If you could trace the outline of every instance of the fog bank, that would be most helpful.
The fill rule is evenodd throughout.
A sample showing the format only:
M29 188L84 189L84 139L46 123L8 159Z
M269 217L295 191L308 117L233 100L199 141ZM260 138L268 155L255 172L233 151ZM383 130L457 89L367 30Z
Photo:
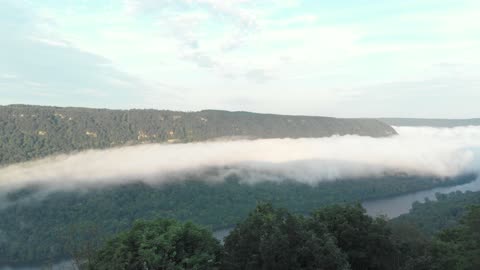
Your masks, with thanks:
M187 174L196 174L216 167L227 173L234 171L250 172L249 182L287 178L309 184L346 178L380 176L386 173L400 172L415 175L450 177L475 170L478 158L476 148L480 146L480 127L433 128L421 127L396 127L399 135L386 138L376 138L356 136L337 136L325 138L241 140L182 144L152 144L82 152L70 155L61 155L30 162L12 165L0 169L0 190L11 190L31 185L38 185L50 188L67 189L81 187L92 187L140 181L155 184L177 181ZM206 181L222 181L222 177L204 179Z

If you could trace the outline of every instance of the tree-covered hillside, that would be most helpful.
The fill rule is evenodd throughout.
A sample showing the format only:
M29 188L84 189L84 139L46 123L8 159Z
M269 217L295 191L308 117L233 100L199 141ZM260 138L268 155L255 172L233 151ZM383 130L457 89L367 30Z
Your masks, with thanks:
M135 184L86 190L55 192L46 195L41 188L37 193L34 188L4 195L1 202L0 217L0 264L38 262L60 259L69 255L66 248L72 241L70 228L85 225L93 225L98 229L97 233L104 237L128 228L137 219L172 218L184 221L189 220L216 229L230 227L245 218L250 210L260 201L270 202L274 205L287 208L295 213L306 214L321 206L337 203L354 202L386 197L430 188L434 186L471 181L475 176L467 176L447 181L439 181L433 178L424 178L399 176L371 179L342 180L330 182L323 182L314 187L289 180L281 182L261 182L253 185L244 183L237 176L231 176L222 183L207 183L198 179L187 179L183 182L154 187L143 184ZM78 231L75 235L79 240L89 238L90 231Z
M53 154L96 148L105 148L133 144L154 142L159 143L168 143L202 141L225 137L259 138L308 137L323 137L337 134L341 135L350 134L377 137L388 136L396 133L394 129L380 121L369 119L341 119L325 117L291 116L237 112L217 111L211 110L196 112L186 112L150 110L116 110L48 107L21 105L0 106L0 165L34 159Z
M92 249L91 241L84 242L82 246L90 252L78 253L75 260L78 269L101 270L152 269L259 270L366 270L480 270L480 207L472 205L457 226L442 231L432 237L425 237L416 227L390 223L381 217L373 218L367 215L364 209L358 204L339 204L320 208L313 211L307 216L294 214L285 209L276 209L270 204L260 203L225 237L223 247L213 237L212 233L197 225L190 223L182 223L168 219L159 219L151 221L137 221L130 230L120 233L105 244Z
M413 224L425 233L430 235L442 230L458 225L459 220L461 220L467 211L470 205L480 205L480 192L472 192L468 191L464 193L459 191L448 194L436 194L436 200L428 200L422 203L418 202L414 203L409 213L400 216L394 219L392 222L401 223L408 223Z

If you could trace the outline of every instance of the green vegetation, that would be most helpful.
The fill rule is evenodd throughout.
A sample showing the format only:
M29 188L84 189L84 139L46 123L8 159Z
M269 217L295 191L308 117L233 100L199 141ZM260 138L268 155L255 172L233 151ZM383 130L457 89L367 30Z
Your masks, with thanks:
M466 270L480 269L480 192L454 192L449 194L437 194L436 200L428 200L423 203L414 203L412 210L408 213L392 220L389 223L396 236L396 241L400 243L400 249L402 260L407 262L405 269L429 269L436 270L451 269Z
M49 107L18 105L0 106L0 165L25 161L54 154L90 149L97 149L144 143L169 143L203 141L223 137L261 138L306 137L322 137L334 135L354 134L377 137L387 136L396 134L395 130L389 126L379 121L371 119L341 119L325 117L290 116L238 112L216 111L185 112L148 110L131 110L125 111L117 110Z
M392 265L393 261L391 257L395 254L394 245L390 238L390 232L387 226L386 220L379 218L374 218L367 216L365 211L360 205L348 206L333 205L313 212L310 223L316 232L320 232L325 231L329 233L335 238L340 249L345 252L352 268L353 269L393 269Z
M409 213L394 219L392 222L401 223L408 223L412 224L423 232L431 236L441 230L457 226L459 222L464 216L467 210L470 205L480 205L480 192L471 192L469 191L464 193L460 192L455 192L448 194L436 194L436 200L428 200L423 203L415 202L412 207Z
M139 221L134 224L132 229L126 232L120 234L110 241L93 257L84 263L86 268L103 270L112 269L118 270L141 269L170 269L172 270L179 269L214 270L219 268L221 256L221 247L219 241L215 239L210 231L190 223L181 224L173 220L167 220Z
M480 206L472 207L469 208L467 213L462 219L460 225L443 231L435 238L431 252L432 254L432 269L480 269Z
M475 206L469 206L457 225L441 231L431 237L428 237L420 232L414 225L400 222L395 222L391 224L394 232L394 238L399 248L400 261L405 262L403 269L415 270L419 269L432 270L471 270L480 269L480 205Z
M225 238L223 248L218 245L209 232L189 223L182 224L169 220L136 223L132 229L113 238L91 258L83 258L89 269L175 269L276 270L302 269L349 270L375 269L382 270L480 270L480 206L471 207L458 226L443 231L432 238L426 238L412 227L400 225L389 225L384 219L368 217L361 205L335 205L317 209L310 216L295 215L284 209L276 209L270 204L261 203Z
M346 254L337 246L335 238L327 231L325 226L309 219L294 215L283 209L275 209L269 204L261 204L249 214L246 220L241 223L226 237L224 245L225 253L222 269L228 270L259 269L275 269L279 270L288 269L350 269Z
M454 269L462 270L480 269L480 206L480 193L472 192L437 195L437 200L414 204L410 213L388 222L382 218L369 218L357 202L383 198L445 185L453 185L473 181L477 176L467 175L447 181L432 178L395 175L369 179L347 179L310 186L287 179L277 182L261 181L254 184L244 183L240 177L231 174L224 182L209 183L210 175L204 174L170 184L151 186L141 183L71 191L47 191L41 187L33 187L0 195L0 265L11 264L48 263L71 257L81 268L96 269L363 269L433 270ZM378 137L396 134L392 128L376 120L342 119L319 117L285 116L223 111L181 112L148 110L133 110L127 111L14 105L0 107L0 166L55 154L90 149L98 149L142 143L169 143L202 141L223 137L262 138L293 137L321 137L336 134L354 134ZM209 231L235 226L225 241L222 248Z
M4 195L0 215L0 264L29 263L43 263L50 260L57 260L71 256L72 251L71 242L68 237L72 227L83 228L95 227L97 236L106 237L129 228L136 219L170 218L182 221L190 221L207 226L215 230L230 227L247 217L258 201L267 201L278 207L283 207L294 213L306 215L321 206L339 203L355 202L387 197L433 187L442 184L456 184L473 180L475 176L467 176L442 182L432 178L424 178L401 176L391 176L383 178L346 180L321 183L314 187L286 179L281 182L260 182L253 185L241 182L240 178L232 175L222 183L209 183L200 180L208 179L208 174L195 179L190 179L176 183L153 187L141 183L95 189L66 192L54 192L45 194L44 190L32 188ZM75 244L92 238L91 230L77 230Z

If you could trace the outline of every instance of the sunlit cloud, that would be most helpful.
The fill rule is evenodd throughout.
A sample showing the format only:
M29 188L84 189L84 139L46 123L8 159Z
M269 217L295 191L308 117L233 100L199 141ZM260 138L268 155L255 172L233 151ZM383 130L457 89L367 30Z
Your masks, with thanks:
M414 128L402 127L397 129L400 135L384 138L376 138L356 136L336 136L325 138L279 139L223 141L183 144L153 144L82 152L70 155L61 155L24 163L11 165L0 169L0 190L9 191L30 186L42 187L47 189L74 189L82 187L101 187L141 181L148 184L158 185L180 181L191 175L201 175L210 170L218 171L217 177L196 177L202 181L223 181L225 176L232 173L240 174L243 181L254 184L260 181L283 181L287 179L313 185L323 181L377 177L398 173L416 176L431 176L443 179L454 177L466 173L477 172L479 159L480 127L436 128Z
M4 47L1 54L0 74L14 74L23 80L42 83L61 99L42 99L42 104L98 106L90 96L76 96L77 89L95 89L115 98L101 103L115 108L148 107L182 110L197 110L214 107L230 110L249 110L272 113L347 116L477 117L479 112L472 100L478 99L477 74L480 67L480 25L474 12L480 8L478 1L391 1L364 3L355 2L246 0L223 1L211 0L137 0L66 3L53 1L41 4L35 1L6 1L2 5L1 31ZM19 103L30 103L29 89L17 80L9 80L4 75L0 80L3 93L0 103L13 100ZM428 110L406 110L410 100L419 100ZM233 96L256 101L248 104L226 103ZM452 100L452 93L456 94L453 110L445 111L443 105ZM431 84L424 92L425 82L443 82L441 89ZM175 89L189 89L189 93L180 93ZM388 106L379 104L377 100L388 102ZM407 91L401 85L417 90ZM71 81L65 85L65 78Z

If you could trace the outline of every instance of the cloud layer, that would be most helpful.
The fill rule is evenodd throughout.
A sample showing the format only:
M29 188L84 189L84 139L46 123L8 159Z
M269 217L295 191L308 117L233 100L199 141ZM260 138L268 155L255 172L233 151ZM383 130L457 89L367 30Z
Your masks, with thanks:
M149 108L181 110L223 109L285 114L376 117L469 118L478 116L480 53L480 21L476 19L480 2L471 0L377 1L365 3L361 1L253 0L133 0L111 1L63 1L5 0L0 2L0 38L2 46L0 53L0 104L16 103L117 108Z
M476 148L480 146L480 127L462 127L449 129L397 127L400 135L387 138L375 138L355 136L337 136L325 138L245 140L166 145L156 144L134 146L98 151L88 151L70 155L62 155L25 163L13 165L0 169L0 189L6 191L33 185L56 189L67 189L81 187L98 187L138 181L155 184L179 181L189 174L199 174L212 169L220 171L220 175L233 172L247 172L245 181L252 182L266 180L290 179L309 184L346 178L378 176L388 173L402 173L443 177L450 177L474 170L478 159ZM204 181L221 181L223 176Z

